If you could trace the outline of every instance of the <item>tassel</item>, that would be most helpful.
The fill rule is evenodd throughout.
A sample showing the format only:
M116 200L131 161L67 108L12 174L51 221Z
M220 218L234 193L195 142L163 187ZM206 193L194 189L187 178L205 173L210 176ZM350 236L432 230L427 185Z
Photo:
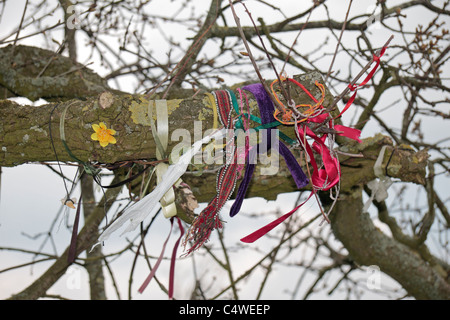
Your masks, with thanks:
M229 199L234 190L238 173L236 161L236 153L235 153L231 164L222 167L219 172L217 180L217 193L207 206L194 221L189 229L187 236L184 242L185 246L188 241L192 241L193 244L186 254L187 256L202 246L210 237L212 230L222 228L222 223L219 214L222 208Z

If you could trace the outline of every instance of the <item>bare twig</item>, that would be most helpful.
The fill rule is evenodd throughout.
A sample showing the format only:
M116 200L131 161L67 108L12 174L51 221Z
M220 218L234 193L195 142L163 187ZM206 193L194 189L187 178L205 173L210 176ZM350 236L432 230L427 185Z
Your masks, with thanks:
M214 24L219 14L220 8L220 1L216 0L212 0L211 6L206 19L202 28L205 29L195 41L186 54L175 67L166 77L161 83L162 84L176 69L177 73L173 78L170 83L163 96L163 99L165 99L170 89L175 82L179 77L181 73L192 59L192 57L195 51L199 52L199 50L205 41L204 39L206 35L210 30ZM148 94L150 97L160 85L159 85L153 89L151 93ZM214 16L212 13L214 10Z
M356 84L360 77L364 75L364 74L370 67L374 61L374 60L373 56L370 61L360 72L351 82L349 86L348 86L342 91L340 95L335 98L331 105L327 107L327 112L331 111L342 98L351 90L350 88ZM395 36L391 35L387 41L383 46L383 47L376 52L377 57L378 56L383 48L388 46L390 42L393 38Z
M336 47L330 66L324 81L326 83L332 71L332 68L334 64L335 59L337 55L338 49L341 43L341 40L347 23L348 17L352 3L353 0L349 0L349 4L345 18L338 41Z
M273 96L265 80L262 76L257 65L246 38L241 25L240 23L240 19L235 12L233 4L231 0L229 0L231 10L238 29L243 42L254 69L261 83L273 102L274 102L275 106L279 111L283 112L283 107L279 105L277 101Z
M19 26L18 30L17 31L16 36L13 43L13 47L15 48L19 37L19 34L22 28L22 26L27 9L29 0L26 0L25 6L23 12Z
M261 43L264 52L265 52L269 62L279 82L282 93L286 101L290 101L290 95L286 91L284 87L280 78L280 74L276 69L274 64L270 56L262 38L250 12L245 4L241 2L253 25L255 29L255 31Z
M308 24L313 10L315 9L318 4L315 0L313 7L309 10L309 11L306 21L302 26L296 36L286 56L283 66L281 70L281 72L282 74L285 70L286 65L289 60L291 54L296 43L297 43L298 39L302 32Z

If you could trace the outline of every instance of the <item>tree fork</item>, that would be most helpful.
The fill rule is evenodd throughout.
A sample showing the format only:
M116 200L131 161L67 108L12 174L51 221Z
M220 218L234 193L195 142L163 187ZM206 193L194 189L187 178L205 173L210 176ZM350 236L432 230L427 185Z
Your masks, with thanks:
M381 232L373 223L368 213L363 212L362 188L355 188L353 193L346 195L338 201L330 216L332 230L335 235L343 244L357 264L369 266L376 265L385 273L400 283L409 295L417 299L450 300L450 285L439 273L436 269L424 260L412 249Z

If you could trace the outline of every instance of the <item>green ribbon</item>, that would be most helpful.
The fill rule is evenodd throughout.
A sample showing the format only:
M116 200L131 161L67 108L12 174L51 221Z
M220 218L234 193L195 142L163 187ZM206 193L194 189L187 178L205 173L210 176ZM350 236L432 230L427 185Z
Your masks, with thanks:
M232 90L227 89L231 97L232 102L235 112L239 115L235 125L235 129L243 129L244 127L242 120L243 115L248 119L250 119L255 122L261 125L253 128L256 132L262 129L266 129L276 127L283 124L277 120L273 122L265 124L260 124L262 123L260 118L254 115L245 113L240 113L236 96ZM278 132L279 137L289 144L292 145L298 143L279 130Z

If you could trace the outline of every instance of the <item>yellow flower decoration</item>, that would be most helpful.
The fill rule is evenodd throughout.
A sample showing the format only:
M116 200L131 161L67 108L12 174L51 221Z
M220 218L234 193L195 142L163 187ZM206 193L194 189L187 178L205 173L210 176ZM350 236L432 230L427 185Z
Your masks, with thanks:
M93 124L92 127L95 132L91 135L91 139L97 141L99 141L102 147L106 147L109 143L114 144L116 143L116 139L112 136L116 134L116 131L112 129L108 129L104 123L100 122L97 126L97 124Z

